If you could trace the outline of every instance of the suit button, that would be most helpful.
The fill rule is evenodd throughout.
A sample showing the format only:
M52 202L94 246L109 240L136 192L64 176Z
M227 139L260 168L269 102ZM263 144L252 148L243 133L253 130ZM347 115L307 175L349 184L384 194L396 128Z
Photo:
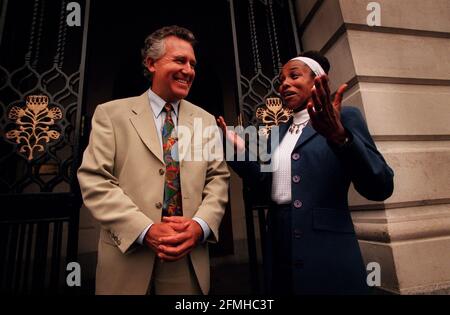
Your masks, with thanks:
M299 183L300 181L300 176L296 175L294 175L292 179L294 183Z
M121 242L120 241L118 237L114 234L112 234L111 237L114 242L116 245L120 245Z
M294 203L294 207L297 208L301 208L303 204L302 203L300 200L295 200Z
M155 205L155 206L157 209L161 209L162 207L162 203L161 202L157 202Z
M160 175L164 175L165 174L165 170L163 169L159 169L159 173Z
M292 155L292 159L296 161L299 160L300 156L300 154L298 153L293 153Z
M295 229L294 232L294 236L296 239L300 239L302 237L303 233L300 229Z
M294 267L299 268L303 268L304 266L304 261L302 260L295 260L294 265Z

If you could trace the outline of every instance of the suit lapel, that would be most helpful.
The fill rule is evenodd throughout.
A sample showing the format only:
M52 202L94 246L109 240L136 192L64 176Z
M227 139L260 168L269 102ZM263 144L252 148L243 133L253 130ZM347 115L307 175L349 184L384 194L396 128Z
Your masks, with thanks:
M288 122L280 125L279 128L279 143L281 143L281 142L288 130L292 122L293 118L291 117Z
M138 101L132 104L132 110L135 114L135 116L131 117L130 120L142 141L155 156L157 158L164 164L161 145L158 137L157 130L155 124L153 114L149 102L147 92L138 97Z
M295 146L293 151L294 151L299 147L306 143L309 140L316 135L317 135L317 132L312 126L310 121L305 127L303 130L301 135Z
M279 134L277 145L279 145L287 132L289 127L291 124L293 118L291 117L287 123L283 123L279 125L278 126L278 136ZM272 134L271 132L269 136L268 143L269 148L268 152L274 152L275 148L276 150L276 145L273 149L271 146L271 140Z

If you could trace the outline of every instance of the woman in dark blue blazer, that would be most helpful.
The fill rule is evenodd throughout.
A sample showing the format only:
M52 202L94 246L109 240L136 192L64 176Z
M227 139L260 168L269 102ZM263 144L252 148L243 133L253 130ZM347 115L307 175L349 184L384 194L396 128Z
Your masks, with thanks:
M265 274L270 294L367 294L366 271L361 255L348 206L348 190L351 182L361 195L371 200L381 201L387 199L393 193L393 172L377 149L359 109L351 107L341 108L342 97L347 85L339 87L333 102L330 96L327 74L330 66L327 59L318 52L308 52L287 62L281 71L279 92L286 106L293 110L293 117L285 124L279 125L279 143L271 152L271 164L275 166L271 172L263 171L261 163L252 161L229 161L229 165L256 190L267 191L271 197L271 204L268 215L266 254L267 269ZM218 121L229 142L233 143L238 152L245 151L244 141L236 133L227 129L223 118L219 117Z

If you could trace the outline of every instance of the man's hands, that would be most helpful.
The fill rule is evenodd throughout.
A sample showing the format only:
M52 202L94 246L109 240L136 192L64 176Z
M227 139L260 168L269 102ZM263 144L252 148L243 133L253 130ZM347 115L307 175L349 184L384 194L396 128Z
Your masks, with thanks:
M340 144L345 143L347 136L346 132L340 120L340 116L343 94L347 88L346 84L341 85L337 91L333 102L331 102L330 90L328 83L328 76L324 75L315 78L312 90L312 100L308 103L307 107L310 117L312 125L316 131L335 144Z
M187 255L198 243L203 236L203 231L200 225L194 220L178 216L173 216L171 217L164 217L161 223L152 224L145 237L145 244L153 250L162 261L175 261Z

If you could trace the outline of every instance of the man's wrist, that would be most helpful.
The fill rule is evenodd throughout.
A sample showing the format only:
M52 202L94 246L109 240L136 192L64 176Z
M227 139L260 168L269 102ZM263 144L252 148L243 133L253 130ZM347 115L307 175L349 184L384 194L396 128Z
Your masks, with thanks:
M201 237L200 242L205 242L206 240L209 236L211 232L211 230L208 225L204 220L199 217L194 217L193 220L194 221L200 226L201 230Z
M204 234L203 229L199 222L195 220L193 220L195 228L194 229L197 235L196 239L198 242L202 242L204 237Z
M141 233L136 241L137 243L141 245L145 245L145 237L148 232L153 225L153 223L152 223L146 227Z

